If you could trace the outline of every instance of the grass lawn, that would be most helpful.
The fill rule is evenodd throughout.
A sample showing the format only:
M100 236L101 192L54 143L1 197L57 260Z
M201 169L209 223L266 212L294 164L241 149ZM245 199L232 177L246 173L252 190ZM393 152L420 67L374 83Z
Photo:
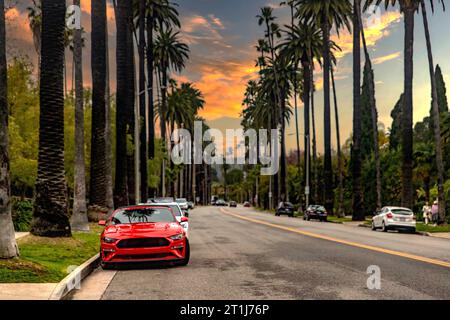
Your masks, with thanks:
M73 233L73 238L44 238L36 237L31 235L18 240L20 254L20 258L9 260L0 260L0 283L55 283L60 281L67 276L67 268L70 266L78 266L99 252L99 235L102 229L98 225L91 224L91 231L88 233Z
M450 232L450 225L439 226L427 225L426 225L423 223L418 222L416 226L416 230L418 231L434 233L445 232Z
M352 218L344 217L328 216L327 219L329 222L337 223L352 222Z

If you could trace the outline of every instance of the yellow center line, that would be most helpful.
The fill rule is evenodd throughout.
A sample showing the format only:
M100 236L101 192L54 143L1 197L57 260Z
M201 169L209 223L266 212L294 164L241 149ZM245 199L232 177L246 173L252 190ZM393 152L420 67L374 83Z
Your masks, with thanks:
M410 259L422 262L440 266L450 268L450 262L447 262L435 259L429 258L407 253L402 252L364 244L359 243L335 238L310 232L304 231L294 228L276 224L264 221L243 216L232 212L226 209L221 208L222 213L230 215L243 220L279 229L315 238L329 241L346 245L365 249L373 251L392 255Z

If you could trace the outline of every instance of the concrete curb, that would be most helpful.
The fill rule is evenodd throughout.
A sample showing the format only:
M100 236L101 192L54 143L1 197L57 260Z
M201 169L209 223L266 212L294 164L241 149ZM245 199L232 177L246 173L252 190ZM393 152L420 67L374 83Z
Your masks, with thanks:
M68 294L79 286L82 280L83 280L98 266L100 259L100 255L98 254L88 260L78 267L59 283L53 291L48 300L63 300Z

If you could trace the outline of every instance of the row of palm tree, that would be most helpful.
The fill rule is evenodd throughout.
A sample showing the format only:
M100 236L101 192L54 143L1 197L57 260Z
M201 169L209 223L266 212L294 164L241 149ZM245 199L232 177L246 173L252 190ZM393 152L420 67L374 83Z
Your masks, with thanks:
M189 47L180 41L178 12L175 5L166 0L118 0L112 2L115 10L117 30L116 146L115 158L111 154L111 103L109 79L110 72L108 55L107 0L91 1L92 37L91 46L91 67L93 83L91 160L89 193L86 189L83 80L83 30L74 30L70 45L74 61L75 103L75 160L74 203L72 216L69 221L69 208L64 166L64 100L65 94L64 73L67 42L66 15L66 0L51 1L34 1L35 7L29 10L39 61L40 113L38 173L31 231L34 235L53 237L69 237L73 230L89 230L88 217L95 220L117 207L145 200L149 194L147 166L156 155L155 121L159 118L163 153L167 153L167 126L172 130L182 127L192 131L199 112L205 103L201 93L192 83L182 83L179 87L172 79L172 74L183 69L188 59ZM6 77L7 73L4 0L0 4L0 67L2 71L0 81L1 159L0 181L1 193L0 228L2 236L0 243L0 256L10 258L18 255L11 220L7 127L8 107L6 92ZM197 182L195 165L185 166L178 170L176 177L170 180L164 177L176 171L174 167L166 168L164 154L159 195L165 196L166 184L179 185L171 188L171 195L185 195L194 200L195 190L206 192ZM134 46L138 47L139 65L136 72ZM205 181L211 170L206 167L202 172ZM115 178L112 177L112 158L115 159ZM112 197L112 181L114 181L114 204ZM74 5L80 5L80 0L73 0ZM173 87L169 93L169 83Z
M362 165L361 144L361 42L365 59L365 69L368 79L369 104L371 112L376 170L376 188L377 198L375 210L381 208L381 169L378 136L378 114L376 105L373 68L365 37L362 12L369 10L370 6L384 4L387 9L392 6L404 14L405 34L404 101L402 113L402 147L403 159L402 204L406 207L413 208L413 188L412 179L413 157L412 153L413 133L413 54L415 14L420 8L424 24L430 70L433 106L432 113L436 156L441 222L445 219L444 172L439 115L439 109L430 35L425 1L419 0L384 1L380 0L353 0L293 0L282 3L290 7L291 17L291 24L281 27L277 24L271 8L263 7L257 21L265 27L265 38L258 41L257 49L259 53L257 64L260 68L260 76L258 80L249 82L244 100L245 107L243 124L247 127L280 129L281 138L281 163L280 170L281 194L278 188L278 177L273 178L274 200L278 200L279 195L289 196L285 193L286 178L285 165L285 125L289 119L289 114L285 110L292 96L294 102L297 143L297 157L300 164L299 129L297 121L297 95L302 99L304 107L304 146L310 148L311 130L310 125L312 121L313 159L313 199L318 200L319 194L323 194L326 208L331 214L335 206L331 143L331 86L333 91L336 126L338 169L338 200L337 213L342 216L343 190L343 168L338 115L339 111L334 69L336 63L335 52L340 48L330 40L331 31L339 35L344 30L353 33L353 130L351 152L353 201L353 219L363 221L365 214L363 210L364 197L361 176ZM324 112L324 161L323 165L324 185L321 191L317 179L317 154L314 107L314 72L316 63L321 66L323 74ZM310 152L305 152L305 165L309 160ZM431 0L431 7L434 13L435 3ZM305 174L304 185L309 185ZM445 10L444 1L439 2Z

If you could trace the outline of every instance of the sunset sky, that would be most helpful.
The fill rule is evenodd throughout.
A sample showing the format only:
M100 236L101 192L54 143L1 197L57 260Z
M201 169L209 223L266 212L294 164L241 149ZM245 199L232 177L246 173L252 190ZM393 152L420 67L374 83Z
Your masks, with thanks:
M178 0L182 28L182 39L189 44L191 51L190 60L186 69L182 74L174 77L180 81L191 81L205 94L206 106L201 115L207 119L210 125L220 129L238 127L242 108L241 102L247 81L257 76L255 61L257 54L255 48L257 40L263 36L263 29L258 26L256 16L262 6L270 6L274 8L274 15L278 17L278 23L282 25L289 22L289 9L279 7L278 3L264 0ZM375 69L377 104L380 121L388 128L391 124L390 113L403 90L403 19L396 9L387 12L383 10L380 22L365 31ZM346 32L342 32L339 39L335 34L333 37L343 50L340 54L336 75L341 124L342 141L351 136L352 106L352 36ZM421 15L416 15L415 67L414 81L414 121L420 121L430 110L430 87L425 43ZM26 55L36 64L36 56L25 8L31 4L31 0L20 0L16 7L7 12L8 25L7 30L9 56L18 55ZM440 6L434 16L429 15L435 62L441 65L445 80L450 84L450 20L447 13L442 13ZM90 87L90 0L82 0L83 17L82 24L86 31L86 48L84 53L85 85ZM319 150L322 151L323 120L323 103L320 70L316 70L316 81L318 85L316 118ZM109 5L109 38L111 65L112 89L115 90L115 30L113 9ZM303 132L303 107L300 103L300 131ZM295 148L295 138L288 135L288 147ZM67 63L70 78L71 63L71 55L67 53ZM296 131L292 121L288 134Z

